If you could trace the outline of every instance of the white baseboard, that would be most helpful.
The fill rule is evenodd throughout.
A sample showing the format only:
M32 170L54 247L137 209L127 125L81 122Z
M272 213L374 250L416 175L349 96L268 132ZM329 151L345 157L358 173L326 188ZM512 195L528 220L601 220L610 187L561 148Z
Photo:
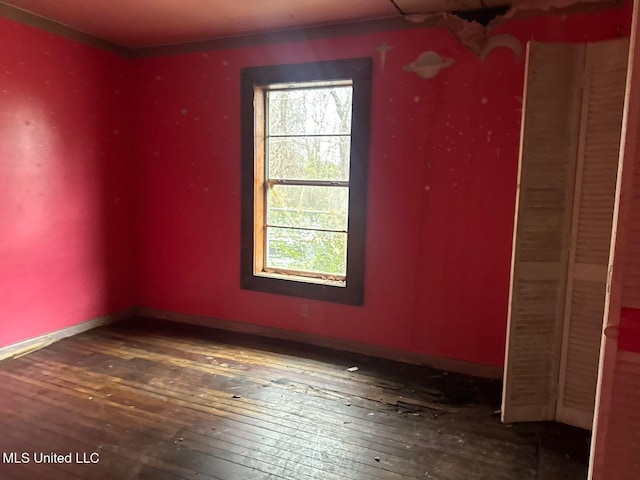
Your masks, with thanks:
M341 339L320 336L272 327L241 322L217 319L212 317L179 313L144 307L137 307L134 312L139 316L195 325L271 338L287 340L345 351L412 364L427 366L446 371L460 373L479 377L497 379L502 378L503 368L499 366L488 365L454 359L424 355L418 353Z
M27 354L47 346L64 338L72 336L94 328L113 323L126 319L132 316L135 310L132 308L115 314L98 317L81 323L33 338L0 348L0 361L10 358L16 358Z

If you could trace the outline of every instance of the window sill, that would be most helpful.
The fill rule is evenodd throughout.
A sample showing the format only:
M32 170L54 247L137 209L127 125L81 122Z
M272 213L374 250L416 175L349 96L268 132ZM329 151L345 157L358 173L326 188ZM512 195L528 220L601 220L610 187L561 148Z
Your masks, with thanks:
M346 288L346 280L334 280L300 275L288 274L276 272L258 272L253 275L260 277L280 279L289 281L319 285L324 285L336 287Z
M315 278L280 274L268 272L263 272L256 274L242 274L241 279L241 289L250 290L273 294L305 298L343 304L363 306L363 289L350 284L346 281L325 280Z

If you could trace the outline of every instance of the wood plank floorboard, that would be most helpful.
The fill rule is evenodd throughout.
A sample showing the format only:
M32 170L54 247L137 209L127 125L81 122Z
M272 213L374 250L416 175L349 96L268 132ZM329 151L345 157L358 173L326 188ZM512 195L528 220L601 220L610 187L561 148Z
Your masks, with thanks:
M0 479L80 479L325 480L585 480L589 433L553 423L504 425L499 422L500 382L476 378L289 342L145 319L137 319L85 332L19 358L0 362ZM59 463L38 462L42 453L65 455ZM24 454L29 463L14 462Z

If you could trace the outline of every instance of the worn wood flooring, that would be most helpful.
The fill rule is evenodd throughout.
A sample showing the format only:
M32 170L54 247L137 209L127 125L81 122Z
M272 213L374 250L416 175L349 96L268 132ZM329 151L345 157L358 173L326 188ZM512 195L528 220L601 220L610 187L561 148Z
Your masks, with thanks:
M25 356L0 363L0 479L105 479L336 480L397 480L420 479L455 480L585 480L588 433L556 424L502 425L498 416L500 383L286 342L141 319L89 331Z

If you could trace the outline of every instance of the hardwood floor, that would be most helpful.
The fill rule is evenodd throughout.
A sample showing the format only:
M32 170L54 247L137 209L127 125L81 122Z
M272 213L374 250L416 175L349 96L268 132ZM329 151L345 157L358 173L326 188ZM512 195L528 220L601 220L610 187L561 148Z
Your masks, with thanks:
M587 432L555 424L501 425L498 413L500 383L293 343L140 319L89 331L20 358L0 362L0 479L207 479L234 480L287 479L292 480L323 479L378 480L382 479L491 480L569 480L586 478ZM23 456L29 463L14 463ZM44 460L57 460L61 463L40 463Z

